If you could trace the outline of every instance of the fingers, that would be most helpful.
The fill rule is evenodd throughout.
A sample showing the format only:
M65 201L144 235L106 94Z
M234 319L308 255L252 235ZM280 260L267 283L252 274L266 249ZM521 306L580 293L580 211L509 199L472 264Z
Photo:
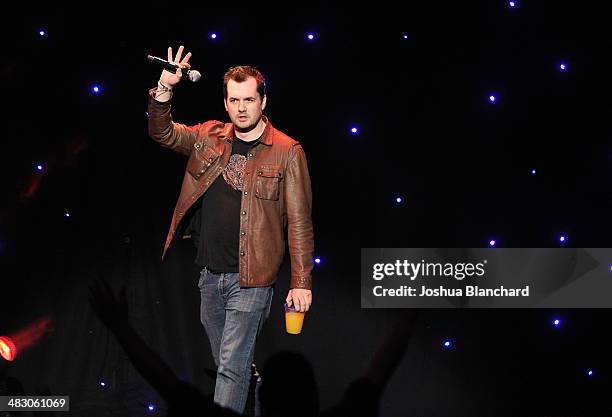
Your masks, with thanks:
M303 310L301 311L308 312L312 303L312 297L311 292L308 292L302 296L301 305L303 306Z
M305 301L304 304L304 308L305 308L304 312L308 312L310 308L311 302Z
M307 296L301 294L294 298L295 306L296 311L302 312L306 312L309 311L310 306L311 302L309 301Z
M293 303L292 296L292 290L289 290L288 294L286 298L286 302L289 308L290 307L291 307Z
M168 62L173 63L183 68L190 68L188 62L193 53L189 52L181 59L184 49L184 45L180 45L175 57L173 57L172 47L168 47L167 58Z
M174 60L174 63L177 64L180 62L181 58L184 48L184 47L185 46L181 45L178 50L176 56Z
M293 304L296 311L303 312L308 312L312 303L312 292L309 290L295 289L291 289L286 299L286 301L289 307Z
M183 75L183 70L188 70L192 67L188 62L192 55L189 51L183 58L184 46L180 45L177 51L175 56L173 58L173 51L172 47L168 47L167 54L167 59L169 63L176 65L177 68L176 71L170 71L175 73L176 78L181 79ZM174 85L177 82L173 82Z
M181 64L187 64L191 56L191 52L188 52L185 56L181 62Z

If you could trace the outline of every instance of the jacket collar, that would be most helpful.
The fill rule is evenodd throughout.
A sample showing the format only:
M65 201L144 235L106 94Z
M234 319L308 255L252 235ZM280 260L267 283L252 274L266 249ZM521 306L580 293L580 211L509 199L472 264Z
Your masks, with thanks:
M270 146L273 144L273 133L274 129L268 118L266 116L262 116L263 121L267 124L261 136L260 143ZM231 144L234 134L234 123L227 123L219 136L219 139L224 139Z

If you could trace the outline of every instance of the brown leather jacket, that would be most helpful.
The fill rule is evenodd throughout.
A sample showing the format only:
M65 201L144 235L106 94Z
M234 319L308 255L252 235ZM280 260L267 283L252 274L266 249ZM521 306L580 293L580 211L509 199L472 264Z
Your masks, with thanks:
M274 283L285 253L285 240L284 229L288 228L288 243L291 265L291 288L311 289L311 275L313 266L314 240L311 216L311 184L304 150L300 144L272 126L265 116L266 127L259 143L248 153L241 208L239 248L240 287L264 287ZM173 215L162 256L162 261L176 233L179 224L191 206L202 196L228 163L231 154L233 135L233 124L211 120L194 126L188 126L171 121L171 101L161 103L154 99L155 88L149 91L148 121L149 136L161 145L189 157L180 193Z

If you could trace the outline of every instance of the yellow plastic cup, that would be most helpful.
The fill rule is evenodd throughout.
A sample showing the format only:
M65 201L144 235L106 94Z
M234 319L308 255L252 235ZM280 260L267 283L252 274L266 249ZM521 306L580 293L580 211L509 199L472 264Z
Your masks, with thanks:
M305 312L296 311L293 304L290 308L286 302L284 305L285 313L285 319L286 329L287 333L293 334L297 334L301 333L303 325L304 318Z

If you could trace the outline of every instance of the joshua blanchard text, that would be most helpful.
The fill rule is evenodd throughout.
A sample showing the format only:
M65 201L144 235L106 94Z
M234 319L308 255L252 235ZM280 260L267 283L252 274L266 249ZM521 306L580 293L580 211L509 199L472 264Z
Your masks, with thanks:
M374 296L379 296L430 297L448 297L477 296L514 297L518 296L529 297L529 284L523 288L506 288L502 286L495 288L481 288L477 286L467 286L464 288L446 288L442 286L435 288L428 288L422 285L419 292L416 288L403 285L399 288L387 289L380 286L373 287L373 292Z

